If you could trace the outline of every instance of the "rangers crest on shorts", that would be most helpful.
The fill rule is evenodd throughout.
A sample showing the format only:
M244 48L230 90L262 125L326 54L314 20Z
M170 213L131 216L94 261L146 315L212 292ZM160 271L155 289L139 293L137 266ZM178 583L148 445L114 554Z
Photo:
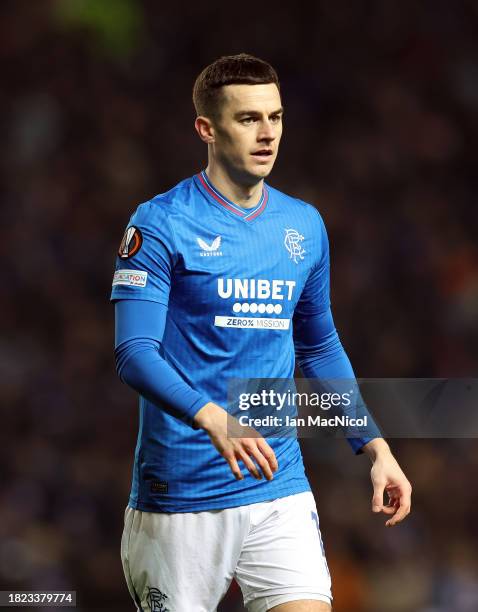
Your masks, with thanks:
M157 588L152 587L148 587L147 601L149 605L152 612L170 612L170 609L166 607L164 602L168 597L164 594Z

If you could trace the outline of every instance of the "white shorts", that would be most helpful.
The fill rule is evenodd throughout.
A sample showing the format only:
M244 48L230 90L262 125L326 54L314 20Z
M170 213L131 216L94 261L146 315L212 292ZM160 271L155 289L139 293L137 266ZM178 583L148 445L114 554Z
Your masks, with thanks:
M145 512L126 507L125 522L121 545L121 555L127 586L139 610L153 612L214 612L234 577L241 588L245 605L250 612L265 612L274 606L290 601L308 599L331 602L331 584L319 528L316 505L311 491L275 500L221 510L181 513L163 513Z

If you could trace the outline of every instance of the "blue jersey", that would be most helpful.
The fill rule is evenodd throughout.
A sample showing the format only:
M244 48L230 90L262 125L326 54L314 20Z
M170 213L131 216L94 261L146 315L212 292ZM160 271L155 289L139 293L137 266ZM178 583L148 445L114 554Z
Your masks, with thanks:
M295 363L292 320L294 313L304 317L316 315L329 309L329 261L327 237L322 219L314 207L264 184L261 200L254 209L241 208L218 192L203 171L139 206L130 220L117 258L111 300L148 300L167 306L166 326L161 344L162 356L181 378L204 398L227 408L228 381L234 378L293 378ZM226 461L217 451L204 431L193 428L187 418L178 419L144 397L140 397L140 424L134 464L130 506L147 511L180 512L232 507L271 499L309 490L298 441L293 437L267 439L277 457L279 468L272 481L256 480L246 471L244 480L235 480Z

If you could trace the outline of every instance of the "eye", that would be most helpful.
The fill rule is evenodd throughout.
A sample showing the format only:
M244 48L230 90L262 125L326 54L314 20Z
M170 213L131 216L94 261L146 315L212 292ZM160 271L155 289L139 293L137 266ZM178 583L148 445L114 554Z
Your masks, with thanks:
M276 123L276 124L280 122L281 120L281 116L279 115L276 115L272 116L271 119L270 119L272 123Z
M254 119L255 118L250 117L246 117L241 120L240 123L244 125L250 125L253 123Z

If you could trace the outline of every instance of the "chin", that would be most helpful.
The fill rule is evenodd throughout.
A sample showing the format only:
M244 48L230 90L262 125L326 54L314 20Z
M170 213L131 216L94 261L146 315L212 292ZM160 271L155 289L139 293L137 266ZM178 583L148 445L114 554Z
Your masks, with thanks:
M244 184L252 186L256 184L260 181L268 177L272 170L274 164L255 167L243 168L239 173L240 179Z
M271 173L273 166L268 164L261 167L257 167L252 170L251 170L250 174L256 178L259 179L263 179L267 177Z

